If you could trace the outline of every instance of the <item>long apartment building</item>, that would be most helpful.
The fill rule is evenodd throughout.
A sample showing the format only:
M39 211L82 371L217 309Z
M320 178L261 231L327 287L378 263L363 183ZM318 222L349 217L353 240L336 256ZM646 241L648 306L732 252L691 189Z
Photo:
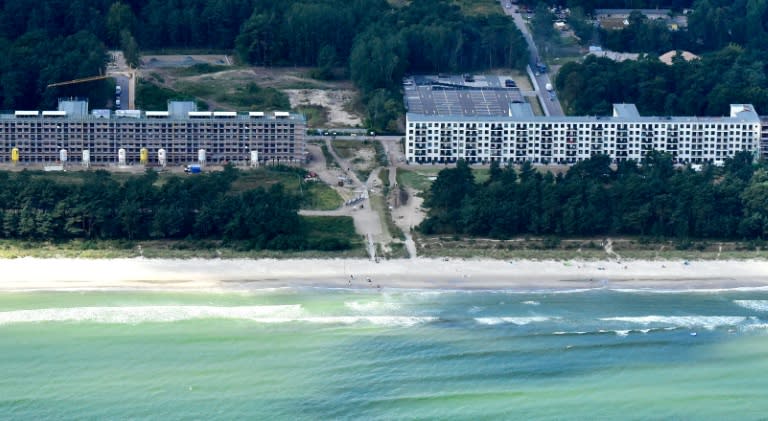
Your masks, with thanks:
M763 159L768 159L768 116L761 116L762 129L762 133L761 137L760 146L761 155Z
M261 163L304 163L306 159L305 130L305 119L302 115L286 112L221 112L197 111L194 102L170 102L167 111L111 110L95 110L89 114L87 101L60 101L58 111L16 111L12 114L0 114L0 163L15 161L22 163L55 163L64 159L69 162L102 165L117 163L128 165L138 163L144 158L149 164L158 163L162 155L166 164L211 163L256 164L255 160Z
M722 117L641 117L634 104L617 104L613 106L613 115L605 117L535 117L528 103L512 103L506 116L433 115L410 113L406 115L406 159L412 163L451 163L463 158L471 163L488 163L492 161L518 163L523 162L572 164L598 154L606 154L617 161L630 160L640 161L648 152L653 150L671 153L676 163L720 163L740 151L750 151L757 156L761 151L761 136L764 149L767 145L768 123L760 118L752 106L747 104L734 104L730 106L730 115Z

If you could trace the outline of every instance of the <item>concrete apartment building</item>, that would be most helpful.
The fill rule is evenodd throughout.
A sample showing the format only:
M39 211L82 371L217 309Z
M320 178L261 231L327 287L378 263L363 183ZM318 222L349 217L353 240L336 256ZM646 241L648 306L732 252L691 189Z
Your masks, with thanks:
M761 116L762 130L760 145L761 157L764 159L768 159L768 116Z
M522 162L571 164L586 159L595 154L607 154L615 160L641 160L648 151L655 150L670 153L677 164L721 163L739 151L750 151L757 156L762 150L765 154L768 144L768 119L761 119L750 104L733 104L727 117L659 117L641 116L634 104L614 104L612 117L535 117L528 103L511 103L507 115L418 114L409 112L406 116L406 159L412 163L451 163L463 158L471 163L488 163L493 161L518 163Z
M12 114L0 115L0 164L16 161L20 163L60 163L63 159L67 162L98 165L119 164L187 164L200 162L216 164L230 163L242 165L260 163L302 164L306 158L305 130L306 124L303 115L286 112L220 112L198 111L193 102L170 102L167 111L111 110L94 110L89 114L87 101L61 100L57 111L17 111Z

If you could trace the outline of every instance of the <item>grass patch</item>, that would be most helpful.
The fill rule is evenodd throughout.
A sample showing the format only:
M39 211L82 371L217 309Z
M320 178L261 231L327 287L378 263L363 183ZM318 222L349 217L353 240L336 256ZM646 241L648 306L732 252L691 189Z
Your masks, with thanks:
M506 240L498 240L453 236L425 236L417 232L413 232L420 256L427 257L483 258L529 260L554 260L558 261L577 260L614 260L616 256L607 254L600 245L601 239L520 238ZM701 260L732 259L736 260L753 259L768 260L768 251L753 247L745 243L733 242L707 246L702 243L696 243L692 249L682 250L675 249L674 242L649 242L636 239L614 240L614 251L620 255L622 259L656 261L679 260ZM723 246L722 253L717 246Z
M188 82L186 81L176 82L173 86L177 91L189 96L204 98L210 98L221 92L221 87L214 83L208 83L207 79L205 82Z
M244 87L237 87L233 93L218 93L215 98L217 102L231 104L234 108L246 110L261 110L265 111L278 110L288 110L291 108L288 96L284 93L272 87L263 88L254 83L250 83Z
M375 162L376 150L373 142L366 140L361 141L355 140L337 140L332 141L332 145L337 154L342 158L350 161L356 174L361 181L367 180L372 170L379 165Z
M180 92L160 86L150 82L140 80L136 88L136 99L135 104L138 109L151 110L166 110L168 107L168 101L175 100L181 100L186 101L191 100L195 100L196 95Z
M127 242L119 241L87 240L89 241L77 240L65 243L0 241L0 259L8 259L25 257L48 258L75 258L102 259L143 257L148 258L173 258L180 259L203 258L335 258L366 258L367 254L362 242L353 235L350 242L350 248L339 250L315 249L300 251L248 250L244 247L239 247L237 243L225 244L217 240L175 240ZM312 232L323 232L322 228ZM123 244L131 244L127 249Z
M282 81L277 85L275 85L281 89L318 89L322 90L327 89L333 89L321 83L310 80L292 80L290 81Z
M336 139L338 140L333 140L332 145L336 154L342 158L347 159L351 159L356 155L358 151L362 149L362 142L354 140L340 140Z
M454 0L452 4L458 5L465 16L476 16L499 15L504 14L498 1L492 0Z
M321 182L308 182L302 181L306 171L300 168L286 167L263 167L255 169L242 171L231 187L231 191L239 192L262 187L267 188L272 185L279 183L283 185L287 191L300 197L302 209L321 210L330 210L337 209L343 202L338 193L329 186Z
M7 259L21 257L54 258L111 258L138 257L140 254L134 242L123 240L74 240L66 242L52 242L46 241L36 242L32 241L0 240L0 258Z
M321 182L310 182L304 184L305 188L305 196L302 202L302 207L305 209L322 210L333 210L338 208L342 205L343 201L342 199L336 191L326 184Z
M388 157L384 148L380 140L374 140L373 143L377 163L381 166L388 166L390 165Z
M490 177L490 170L487 168L472 168L472 172L474 176L475 180L475 182L479 184L481 183L485 183Z
M300 196L302 209L321 210L333 210L342 205L343 200L335 190L323 182L317 181L305 182L304 177L308 172L301 168L285 166L265 166L257 168L238 170L238 178L231 184L230 193L235 194L261 187L268 188L274 184L282 184L289 193ZM93 171L48 172L27 170L26 174L33 180L48 180L58 184L79 186L84 184L87 177L92 175ZM110 172L111 179L123 184L129 179L141 176L145 173L134 174L130 173ZM162 186L171 178L178 178L179 174L160 172L154 186ZM12 173L11 177L16 177L19 173Z
M326 144L322 144L321 146L321 150L324 156L326 163L326 168L329 169L334 168L338 168L340 167L334 156L331 154Z
M340 250L364 249L364 243L361 237L356 234L352 217L344 216L316 216L314 217L303 217L303 220L306 225L308 232L308 247L313 250L331 251Z
M139 241L117 240L75 240L63 242L0 240L0 259L7 259L25 257L50 258L85 258L98 259L142 257L151 258L215 258L300 257L304 258L317 257L365 257L366 253L363 240L355 232L352 217L334 216L302 217L308 233L308 251L279 251L267 250L253 251L241 246L238 242L224 243L218 240L159 240Z
M389 168L383 168L379 173L379 177L382 183L383 189L383 193L385 196L389 193L390 189L390 173Z
M231 70L234 68L232 66L220 65L215 65L207 63L198 63L191 66L182 68L175 69L172 71L174 75L182 77L189 76L193 76L210 73L214 73L227 70Z
M317 105L305 105L296 108L297 112L304 114L307 120L307 127L325 127L328 123L328 109L325 107Z
M429 177L437 176L438 169L430 172L421 170L417 171L401 168L399 168L396 177L398 185L406 186L418 191L427 191L431 186L432 182Z
M267 111L276 110L290 110L290 102L287 95L272 87L263 88L255 83L249 83L243 86L239 85L233 86L232 81L207 77L198 82L181 81L174 83L174 88L180 93L188 97L195 97L205 100L212 100L230 109Z
M389 251L384 253L384 257L387 259L405 258L409 257L407 250L404 243L400 242L393 242L388 245L390 249Z
M388 168L383 168L378 174L382 184L382 191L385 198L387 198L383 206L384 214L384 220L388 230L393 238L397 238L401 240L405 240L405 236L401 229L395 224L392 214L392 210L390 207L389 202L395 198L391 195L390 172Z

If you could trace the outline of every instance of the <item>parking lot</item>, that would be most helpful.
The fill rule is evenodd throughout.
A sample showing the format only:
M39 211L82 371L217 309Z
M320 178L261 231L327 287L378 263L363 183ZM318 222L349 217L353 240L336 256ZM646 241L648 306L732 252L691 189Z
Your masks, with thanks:
M440 75L436 76L415 76L404 81L405 100L408 112L429 115L501 116L508 115L510 102L523 102L522 94L514 83L505 83L509 79L504 77L492 75L467 76L455 75L447 76Z

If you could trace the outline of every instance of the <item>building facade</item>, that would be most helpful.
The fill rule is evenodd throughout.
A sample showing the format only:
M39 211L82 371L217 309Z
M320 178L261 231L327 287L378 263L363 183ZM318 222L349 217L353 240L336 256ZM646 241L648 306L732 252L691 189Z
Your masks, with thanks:
M761 149L761 155L763 159L768 159L768 116L761 116L762 129L761 142L760 151Z
M250 164L255 157L260 163L304 163L306 159L305 133L306 125L303 115L285 112L199 112L189 103L170 103L168 111L119 110L113 113L108 110L96 110L91 114L77 110L87 110L87 104L83 107L79 100L59 105L59 111L17 111L13 114L0 115L0 164L16 160L22 163L58 163L64 155L69 163L88 162L97 166L120 162L127 164L140 163L142 150L146 153L150 164L159 162L160 154L165 155L166 164L180 164L197 163L203 155L206 163L219 164Z
M611 117L546 117L534 116L528 104L511 104L509 116L493 116L473 117L454 115L426 115L407 113L406 118L406 159L412 163L451 163L463 158L471 163L488 163L492 161L503 163L518 163L522 162L572 164L598 154L606 154L616 161L631 160L639 161L652 150L670 153L676 163L685 164L711 163L718 164L740 151L750 151L757 156L761 149L761 120L751 105L735 104L730 106L730 115L726 117L642 117L633 104L615 104Z

